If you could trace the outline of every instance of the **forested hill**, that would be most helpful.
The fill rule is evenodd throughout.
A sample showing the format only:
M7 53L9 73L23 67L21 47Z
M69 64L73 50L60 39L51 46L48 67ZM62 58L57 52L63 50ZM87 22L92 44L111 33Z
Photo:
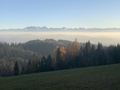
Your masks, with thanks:
M120 63L120 46L119 44L117 45L103 46L101 42L96 45L93 44L89 41L83 44L80 43L76 40L72 42L64 40L60 40L56 41L52 39L47 39L45 40L34 40L21 44L14 44L0 43L0 75L2 76L15 75L22 74L48 71L55 70L67 69L74 68L84 67L101 65L114 64Z
M21 43L17 44L13 43L9 44L5 42L0 42L0 74L3 76L9 75L13 75L13 69L15 61L17 61L19 63L20 69L21 70L23 66L26 66L28 62L28 61L32 59L33 54L37 55L37 59L40 60L40 59L43 55L46 56L50 54L51 55L53 55L53 52L56 46L66 46L72 42L65 40L58 40L58 41L51 39L47 39L45 40L32 40L25 43Z
M25 43L21 43L17 44L14 43L10 44L4 42L0 42L0 60L4 59L5 58L7 59L8 58L13 60L14 59L16 60L17 58L22 59L27 59L27 60L31 59L32 55L35 54L40 57L40 56L44 56L42 55L46 56L50 54L51 55L53 55L53 52L57 45L58 46L62 46L66 47L72 42L65 40L58 40L58 41L51 39L48 39L44 40L32 40Z
M20 44L18 45L24 49L24 50L28 50L39 54L42 55L46 55L44 56L51 54L49 55L53 55L53 52L57 45L58 46L65 46L65 47L69 45L71 42L72 41L63 40L59 40L57 41L53 39L47 39L45 40L32 40L22 44Z

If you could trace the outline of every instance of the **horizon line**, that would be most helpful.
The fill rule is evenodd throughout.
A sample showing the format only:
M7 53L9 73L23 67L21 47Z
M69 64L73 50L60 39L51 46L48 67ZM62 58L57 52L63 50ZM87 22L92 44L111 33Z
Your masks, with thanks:
M70 26L69 28L67 27L62 26L64 27L54 27L40 26L27 26L23 28L0 28L0 30L9 30L22 29L34 28L38 29L37 28L41 29L40 28L53 29L102 29L100 30L105 29L120 29L120 27L106 27L102 28L98 27L91 27L87 28L83 27L75 27L71 28Z

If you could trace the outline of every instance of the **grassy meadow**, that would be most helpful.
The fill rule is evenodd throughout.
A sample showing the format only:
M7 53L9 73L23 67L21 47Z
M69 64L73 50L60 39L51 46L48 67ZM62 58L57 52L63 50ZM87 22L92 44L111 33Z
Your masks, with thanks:
M7 77L4 77L0 78L0 90L120 90L120 64L116 64L112 65L98 66L83 68L72 69L66 70L55 71L47 72L37 73L33 74L23 75Z

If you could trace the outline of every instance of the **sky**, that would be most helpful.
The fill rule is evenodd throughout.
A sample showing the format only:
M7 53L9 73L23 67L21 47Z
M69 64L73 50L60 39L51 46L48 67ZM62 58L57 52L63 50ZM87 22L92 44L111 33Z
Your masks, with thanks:
M53 27L60 28L58 27L77 28L81 27L88 28L120 28L120 0L0 0L0 29L20 28L23 28L29 26L42 26Z

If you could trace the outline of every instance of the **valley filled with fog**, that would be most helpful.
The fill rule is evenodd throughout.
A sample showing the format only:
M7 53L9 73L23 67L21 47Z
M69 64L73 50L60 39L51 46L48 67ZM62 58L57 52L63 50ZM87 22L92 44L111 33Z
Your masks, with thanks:
M99 42L103 43L103 45L108 45L112 44L112 45L114 44L115 45L119 43L120 43L120 32L84 32L74 31L76 32L72 31L57 31L59 32L55 31L35 31L37 32L29 31L0 31L0 42L16 43L22 43L26 42L30 40L39 39L39 40L52 39L58 40L59 39L74 41L76 37L79 43L80 42L85 42L89 40L90 41L92 42L90 43L95 43L95 44Z

